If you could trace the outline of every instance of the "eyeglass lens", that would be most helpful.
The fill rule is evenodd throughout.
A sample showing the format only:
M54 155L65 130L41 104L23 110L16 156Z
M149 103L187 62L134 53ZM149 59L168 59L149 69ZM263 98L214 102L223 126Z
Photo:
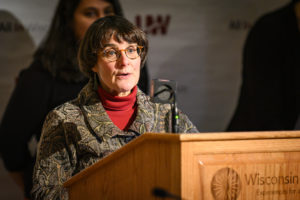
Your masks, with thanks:
M126 56L131 59L134 59L141 55L142 49L144 47L140 46L136 46L138 47L127 47L129 48L119 50L111 48L112 49L106 49L103 53L104 57L110 61L114 61L120 58L121 54L121 51L125 51Z

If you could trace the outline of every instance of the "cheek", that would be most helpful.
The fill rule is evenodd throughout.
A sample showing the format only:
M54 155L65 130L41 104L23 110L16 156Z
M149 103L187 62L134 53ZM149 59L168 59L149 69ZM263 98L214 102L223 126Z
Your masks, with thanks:
M81 17L82 18L78 17L75 21L74 25L74 29L77 39L81 40L82 39L83 39L85 33L89 27L95 20Z
M95 21L96 21L97 18L91 18L93 19L89 18L86 18L82 21L83 31L86 32L90 25Z
M141 66L141 59L138 59L134 64L135 71L138 71L139 73Z
M109 66L110 65L102 64L104 65L100 65L102 66L98 69L101 77L104 79L111 79L113 72L113 67Z

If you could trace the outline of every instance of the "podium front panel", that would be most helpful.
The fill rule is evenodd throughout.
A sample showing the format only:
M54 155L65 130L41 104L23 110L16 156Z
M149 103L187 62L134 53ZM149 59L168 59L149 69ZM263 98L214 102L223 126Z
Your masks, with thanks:
M184 163L194 163L189 165L182 165L182 199L189 199L212 200L291 200L300 199L300 138L280 139L268 139L231 140L225 141L190 141L184 142L182 150L183 154L182 158Z
M200 181L202 194L202 199L212 200L216 199L230 199L234 200L241 199L270 199L275 200L300 199L300 182L299 178L300 170L300 154L297 152L286 152L284 153L250 153L246 154L242 153L232 154L205 155L199 156Z

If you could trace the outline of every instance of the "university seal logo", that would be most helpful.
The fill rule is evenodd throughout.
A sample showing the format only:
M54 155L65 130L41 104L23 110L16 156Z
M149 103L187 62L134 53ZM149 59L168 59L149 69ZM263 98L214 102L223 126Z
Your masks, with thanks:
M241 181L239 176L237 172L230 168L223 168L219 170L218 170L213 177L211 183L211 191L213 196L215 200L236 200L238 197L241 190Z

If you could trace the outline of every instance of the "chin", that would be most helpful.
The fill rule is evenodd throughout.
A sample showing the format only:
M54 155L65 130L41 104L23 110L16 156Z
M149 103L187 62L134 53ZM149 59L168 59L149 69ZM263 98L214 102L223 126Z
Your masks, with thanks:
M131 87L126 87L120 88L120 90L119 91L123 93L127 92L131 92L131 91L134 87L135 86Z
M125 82L118 84L118 88L120 88L120 90L129 91L127 90L131 90L138 84L132 83L134 82L124 83Z
M129 86L128 84L127 86L123 86L119 87L118 91L120 92L118 93L127 93L127 92L131 93L132 89L136 86L135 85L131 85Z

